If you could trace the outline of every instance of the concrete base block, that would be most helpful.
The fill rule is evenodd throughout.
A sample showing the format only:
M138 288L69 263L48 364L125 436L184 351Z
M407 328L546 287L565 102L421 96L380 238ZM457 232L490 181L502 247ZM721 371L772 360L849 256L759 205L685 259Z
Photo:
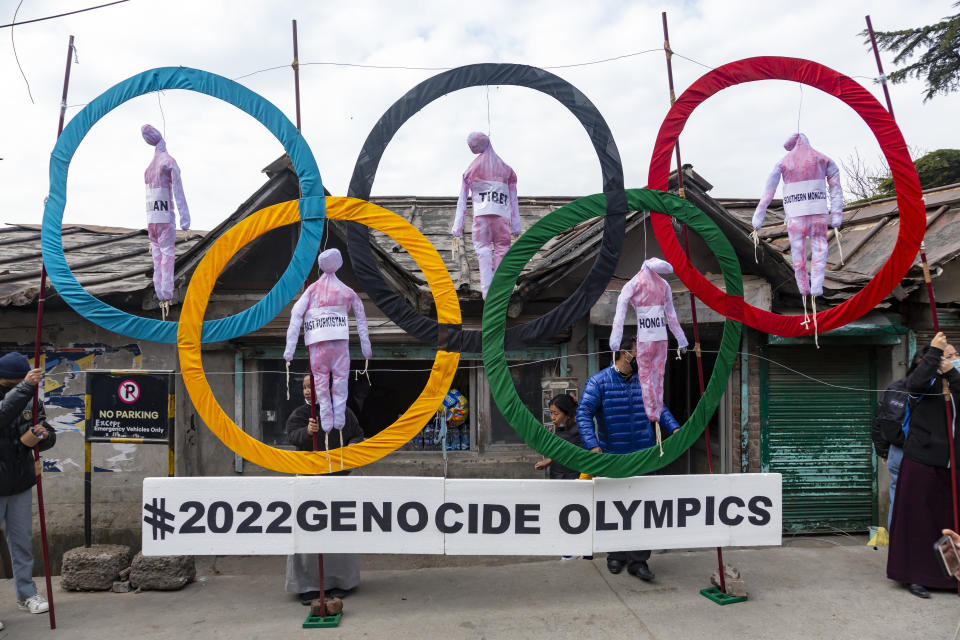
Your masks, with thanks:
M132 563L129 578L133 587L143 590L179 590L196 578L196 568L193 556L148 556L138 553Z
M79 591L103 591L110 590L122 570L129 566L131 551L126 545L94 545L88 548L78 547L69 550L63 555L61 573L61 585L64 590Z

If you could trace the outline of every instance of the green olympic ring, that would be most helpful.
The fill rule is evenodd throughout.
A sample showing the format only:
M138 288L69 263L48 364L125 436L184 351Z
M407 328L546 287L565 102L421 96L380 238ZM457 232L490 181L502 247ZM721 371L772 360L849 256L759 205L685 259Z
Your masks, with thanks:
M725 388L739 348L742 324L729 319L725 320L717 359L705 391L687 422L663 443L663 457L656 446L628 454L595 453L573 445L543 427L539 418L527 409L517 393L508 369L504 347L507 308L519 274L528 261L549 239L581 222L605 214L606 198L601 193L575 200L543 217L516 241L501 261L491 283L484 306L482 325L483 363L494 401L503 415L526 443L541 454L569 467L591 475L605 477L628 477L652 472L674 461L698 439L716 409ZM631 210L661 212L683 221L701 237L715 254L721 268L727 295L743 298L743 283L739 262L730 243L713 221L693 204L672 194L648 189L628 189L626 193Z

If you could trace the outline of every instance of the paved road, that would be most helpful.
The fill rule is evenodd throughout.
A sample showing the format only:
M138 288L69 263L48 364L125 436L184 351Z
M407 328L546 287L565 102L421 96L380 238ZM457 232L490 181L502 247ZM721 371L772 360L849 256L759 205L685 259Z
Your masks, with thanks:
M7 625L0 638L61 638L201 640L219 638L387 638L391 640L422 638L574 638L578 640L624 638L814 639L819 638L952 638L960 618L960 597L937 591L930 600L919 600L883 577L886 553L863 545L863 537L786 538L783 548L725 550L725 559L741 569L751 594L750 602L720 607L699 595L717 559L712 550L657 552L650 561L658 580L646 584L625 573L615 576L607 573L603 559L562 562L554 559L523 562L500 558L486 565L364 570L362 586L345 601L345 616L337 630L305 630L300 627L307 609L283 592L280 558L238 558L204 559L199 564L203 576L182 591L119 594L55 592L58 630L50 632L46 617L17 611L9 579L0 588L6 596L0 603L0 618ZM382 558L365 559L365 566L382 564Z

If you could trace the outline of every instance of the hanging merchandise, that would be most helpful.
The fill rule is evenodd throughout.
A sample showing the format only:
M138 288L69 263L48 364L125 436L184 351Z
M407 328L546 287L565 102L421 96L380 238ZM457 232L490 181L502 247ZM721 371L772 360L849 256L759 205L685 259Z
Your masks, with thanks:
M469 407L467 397L458 390L451 388L444 399L443 406L445 409L445 418L448 426L454 427L458 427L464 424L468 415Z
M515 173L494 151L487 135L479 132L472 132L467 139L467 143L472 152L478 155L463 174L462 185L451 235L455 238L461 237L463 228L468 196L472 196L473 212L472 237L479 264L482 296L485 300L493 274L511 244L510 235L519 236L521 232Z
M342 430L345 424L345 413L350 368L348 312L352 308L355 317L363 355L368 361L372 355L365 312L359 296L336 277L336 271L344 264L339 249L329 249L319 254L318 263L322 274L301 296L293 307L287 333L286 346L283 357L288 364L292 359L299 339L301 327L309 355L310 367L315 383L315 395L319 408L318 414L329 450L329 432L335 427L340 433L342 449Z
M828 251L828 224L835 229L838 245L841 241L840 230L842 222L843 197L838 167L833 160L812 148L806 136L800 132L790 136L783 146L789 151L770 174L752 220L754 230L752 237L756 246L759 242L758 232L764 220L767 208L775 195L779 182L783 181L782 200L796 281L802 298L804 313L802 325L809 328L810 320L807 311L807 296L811 299L815 341L817 340L816 296L823 296L823 283ZM810 239L811 261L808 274L805 241Z
M667 326L678 342L677 359L688 346L688 341L680 325L673 302L671 287L661 275L674 272L670 264L658 258L646 259L640 270L623 288L619 295L610 340L610 348L615 352L620 350L623 331L628 305L633 307L637 315L636 352L635 362L641 387L645 412L649 420L654 423L658 444L662 448L659 421L663 406L663 381L668 350Z
M153 158L144 175L146 190L146 211L154 270L153 281L163 319L167 316L173 296L173 286L176 232L176 221L174 211L174 201L179 212L181 230L188 230L190 226L190 215L180 177L180 169L173 157L168 154L165 142L159 131L147 123L141 129L143 139L156 149Z

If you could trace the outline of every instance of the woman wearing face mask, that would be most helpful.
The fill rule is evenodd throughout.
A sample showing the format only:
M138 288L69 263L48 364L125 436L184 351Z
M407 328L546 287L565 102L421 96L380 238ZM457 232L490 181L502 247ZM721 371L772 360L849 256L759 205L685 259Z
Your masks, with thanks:
M553 397L549 404L550 419L554 426L556 435L578 447L582 447L582 440L575 419L577 403L570 395L565 393ZM549 479L579 479L580 472L571 469L557 462L553 462L549 457L538 462L533 466L539 471L549 466Z
M907 378L907 392L920 398L911 411L910 428L905 443L892 516L887 571L888 578L903 583L913 596L929 598L928 588L957 589L956 578L945 576L931 547L941 534L941 530L953 525L953 513L948 433L942 382L947 381L951 392L960 391L960 356L942 332L936 335L923 354L921 362ZM960 450L957 428L957 404L951 395L954 423L949 430L956 450Z

